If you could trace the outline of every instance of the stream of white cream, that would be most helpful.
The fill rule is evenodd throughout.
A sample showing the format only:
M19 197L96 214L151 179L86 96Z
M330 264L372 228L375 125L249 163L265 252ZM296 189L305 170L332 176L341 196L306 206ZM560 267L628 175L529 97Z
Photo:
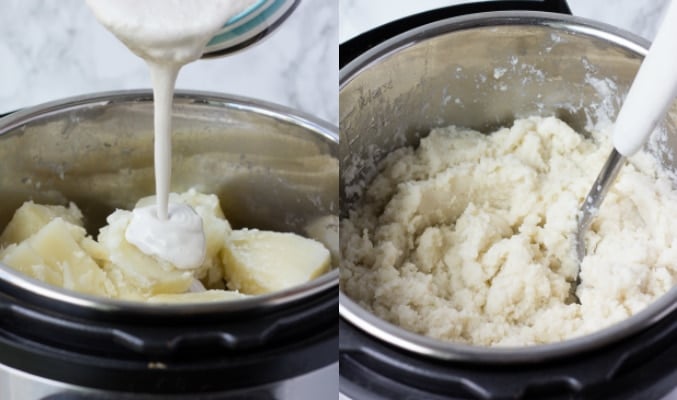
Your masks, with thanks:
M134 215L125 235L127 240L145 253L161 258L182 269L198 268L203 262L206 244L200 216L187 205L168 205L171 177L171 134L172 130L171 117L174 89L177 76L181 67L201 57L206 45L216 32L230 19L254 4L258 0L86 0L98 20L133 52L146 61L151 75L154 99L154 162L157 203L153 206L135 209Z

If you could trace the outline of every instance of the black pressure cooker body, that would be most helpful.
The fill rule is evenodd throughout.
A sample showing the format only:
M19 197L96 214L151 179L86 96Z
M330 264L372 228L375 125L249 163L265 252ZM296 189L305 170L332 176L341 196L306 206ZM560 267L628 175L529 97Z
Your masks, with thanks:
M278 399L289 398L288 393L304 393L303 388L308 386L327 385L332 378L331 364L335 363L338 334L336 310L337 306L337 291L332 290L284 307L238 313L230 312L212 312L201 315L154 315L148 312L100 311L69 305L54 306L54 302L36 295L20 293L14 287L0 287L0 381L14 386L25 393L25 398L101 400L106 399L151 399L170 398L193 399ZM33 397L31 393L52 393L42 397Z

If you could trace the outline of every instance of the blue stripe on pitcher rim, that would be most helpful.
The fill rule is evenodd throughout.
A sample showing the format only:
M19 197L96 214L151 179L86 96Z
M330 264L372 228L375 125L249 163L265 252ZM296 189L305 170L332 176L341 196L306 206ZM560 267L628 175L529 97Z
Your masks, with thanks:
M278 0L262 0L258 5L257 9L250 8L250 11L246 13L241 13L238 18L234 21L230 21L219 30L214 36L222 35L225 32L236 29L240 26L247 24L253 19L261 12Z
M229 25L235 24L236 23L241 19L245 17L251 13L257 11L255 10L265 4L267 0L258 0L256 3L250 6L236 15L232 17L224 24L223 28L225 28Z
M283 4L290 0L278 0L273 2L270 6L263 10L250 21L243 25L235 27L231 30L221 31L212 38L207 45L207 47L217 45L220 43L231 40L237 37L245 34L257 27L262 25L283 6ZM265 0L261 0L257 5L267 2ZM243 18L244 16L239 17Z

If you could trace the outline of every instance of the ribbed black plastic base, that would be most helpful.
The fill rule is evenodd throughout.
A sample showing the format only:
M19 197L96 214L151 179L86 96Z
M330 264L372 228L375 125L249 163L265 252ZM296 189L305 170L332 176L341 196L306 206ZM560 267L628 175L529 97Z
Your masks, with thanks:
M403 351L372 338L343 320L340 321L340 391L353 399L368 400L403 398L420 399L569 399L573 398L598 399L660 399L677 386L677 311L654 326L626 340L590 353L580 354L574 357L530 364L506 365L477 364L466 362L445 362L432 360Z
M98 319L96 313L84 316L57 310L47 304L23 301L0 293L0 363L35 376L93 389L156 394L207 393L246 388L280 381L302 375L336 362L338 341L337 290L331 290L292 305L245 315L214 314L197 320L179 316L167 321L119 315L112 319L104 313Z

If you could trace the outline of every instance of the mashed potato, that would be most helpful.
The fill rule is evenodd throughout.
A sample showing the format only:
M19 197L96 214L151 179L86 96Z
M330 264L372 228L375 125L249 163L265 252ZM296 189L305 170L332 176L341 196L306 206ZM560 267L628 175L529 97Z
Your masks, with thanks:
M439 339L488 346L520 346L554 342L589 333L623 319L643 309L675 284L677 276L677 193L652 157L644 152L631 159L608 194L586 238L587 254L581 265L582 283L576 292L582 304L567 304L571 282L575 279L577 264L574 244L577 210L611 148L606 134L598 133L587 139L556 118L528 118L488 135L454 127L433 130L417 149L406 148L393 152L383 161L381 172L366 190L361 204L341 223L341 285L346 294L377 315L408 330Z

